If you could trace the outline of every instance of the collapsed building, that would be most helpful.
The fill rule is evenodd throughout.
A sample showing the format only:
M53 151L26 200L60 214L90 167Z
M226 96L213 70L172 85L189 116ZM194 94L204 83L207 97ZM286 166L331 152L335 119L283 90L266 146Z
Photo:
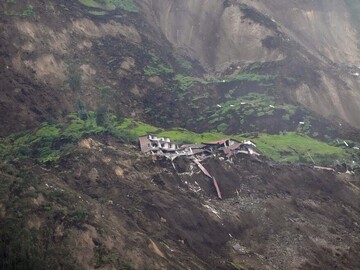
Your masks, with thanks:
M171 142L169 138L159 137L152 135L145 135L139 137L141 151L147 154L158 156L162 156L171 160L172 161L178 157L182 156L186 156L195 163L204 174L212 180L217 193L218 198L222 199L221 191L217 181L200 162L205 159L212 156L223 156L229 159L234 156L240 153L255 156L261 155L261 153L253 142L249 141L244 141L240 142L231 138L227 138L211 142L203 142L199 144L184 144L179 146L178 144Z
M195 157L199 159L202 159L212 155L224 155L229 158L239 153L252 155L257 156L261 155L261 152L257 149L256 144L250 141L244 141L240 142L236 140L229 138L222 139L217 141L207 142L203 142L199 144L187 144L179 145L175 143L171 142L169 138L159 137L152 135L145 135L139 137L140 147L142 152L153 155L164 156L173 160L174 159L179 156L184 156Z

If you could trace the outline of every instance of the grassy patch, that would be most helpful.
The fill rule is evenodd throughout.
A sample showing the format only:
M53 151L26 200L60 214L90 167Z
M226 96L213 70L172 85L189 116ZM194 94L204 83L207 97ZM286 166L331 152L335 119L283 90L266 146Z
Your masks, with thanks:
M189 70L192 68L192 64L188 61L180 57L178 57L177 60L178 64L184 69Z
M185 91L193 85L193 84L198 83L204 84L208 84L209 82L205 80L200 78L194 77L179 74L177 75L176 75L174 79L182 91Z
M122 123L116 126L117 129L123 129L127 130L131 132L137 136L139 136L152 133L157 133L162 130L153 126L146 124L142 122L129 119L125 119Z
M56 161L60 158L64 151L70 147L76 142L83 137L90 134L96 134L107 133L111 134L120 140L127 143L136 141L137 137L123 128L118 124L116 117L112 116L107 118L106 126L98 126L96 119L96 114L93 112L89 112L86 120L82 120L75 114L70 114L68 117L69 122L64 125L60 125L45 123L36 131L22 133L9 136L0 140L0 156L3 160L22 159L34 159L40 163L47 163Z
M311 138L307 136L303 136L293 132L291 132L278 135L261 134L258 138L254 138L253 140L264 154L277 161L286 161L295 162L299 161L304 162L314 162L319 164L328 163L326 164L332 163L336 160L346 160L350 158L349 153L343 148L332 146L326 143Z
M147 76L152 76L166 74L170 74L174 73L173 69L167 66L163 63L162 62L158 56L153 53L150 53L151 60L151 64L146 66L144 69L144 74Z
M108 11L111 11L119 8L129 12L136 12L138 11L136 5L133 0L79 0L81 4L92 8L96 8Z
M144 74L147 76L152 76L164 74L172 74L174 72L173 69L172 69L168 67L163 64L159 64L155 66L146 66L144 69Z
M220 139L227 135L221 133L215 132L196 133L180 128L176 128L168 130L161 129L148 124L142 122L129 119L125 119L121 124L117 126L117 128L126 130L137 136L145 135L148 134L152 134L157 135L163 137L168 137L175 141L180 142L178 143L185 142L194 142L198 143L206 141L211 141Z
M222 121L229 115L236 115L241 119L243 115L247 117L251 116L262 117L266 116L273 115L275 111L280 111L284 114L283 121L289 121L296 111L296 107L290 104L276 104L275 97L264 94L254 92L237 98L231 98L231 96L228 97L228 101L220 104L212 109L212 113L209 118L209 123L213 124Z
M182 91L186 91L189 88L196 83L199 83L204 85L214 83L225 83L237 81L250 82L256 82L260 84L264 87L268 87L273 85L272 83L276 76L270 75L264 75L253 73L241 73L234 77L229 77L222 79L212 79L206 80L202 78L195 77L179 74L177 74L174 78L179 87Z
M210 141L215 141L225 137L227 136L223 134L216 132L211 132L197 133L189 131L184 129L181 129L177 128L179 129L174 129L160 132L158 135L164 137L168 137L175 141L180 143L184 142L189 143L198 143Z
M86 135L93 134L109 133L125 143L137 142L137 137L146 134L152 134L168 138L179 143L198 143L218 140L223 138L230 137L238 140L242 140L249 136L243 135L226 135L222 132L227 129L227 124L221 124L217 126L218 132L211 132L197 133L189 131L185 129L175 128L168 130L161 129L148 124L130 119L124 119L121 123L116 120L116 117L110 116L106 126L98 126L96 123L96 114L89 111L87 120L81 120L75 113L68 116L70 122L64 126L58 125L45 124L36 131L13 135L0 140L0 157L5 160L28 158L36 159L39 163L46 163L58 160L66 149ZM302 162L321 164L330 164L338 160L342 162L355 159L350 150L328 144L294 132L289 132L278 135L260 134L252 139L263 153L270 158L277 161Z
M330 145L324 142L316 140L307 136L305 136L292 132L277 135L261 134L252 139L263 153L270 158L276 161L313 163L313 161L317 164L332 164L337 160L341 161L350 160L351 156L349 152L343 148ZM211 132L197 133L186 130L187 129L176 128L169 130L162 129L137 121L126 119L119 127L127 130L139 136L147 134L152 134L163 137L169 137L170 139L179 143L198 143L218 140L223 138L230 137L240 141L245 139L248 136L242 135L226 135L220 131L226 127L221 126L217 128L220 132Z

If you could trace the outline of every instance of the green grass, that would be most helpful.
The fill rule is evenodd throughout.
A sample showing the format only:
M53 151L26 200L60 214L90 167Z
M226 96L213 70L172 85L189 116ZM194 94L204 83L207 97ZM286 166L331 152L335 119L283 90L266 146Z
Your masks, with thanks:
M236 115L239 119L244 116L248 117L251 116L262 117L266 116L273 115L275 111L279 111L284 114L283 121L289 121L292 116L293 116L297 109L296 107L290 104L276 104L276 98L272 96L264 94L252 92L244 96L234 98L230 95L227 96L228 101L218 104L222 107L215 106L217 107L212 108L211 113L212 113L209 118L209 124L219 123L223 120L230 115Z
M75 113L68 116L69 122L65 125L58 125L45 123L37 130L9 136L0 140L0 159L7 160L29 158L34 159L41 163L47 163L57 161L68 148L83 137L92 134L98 134L107 133L111 134L120 140L127 143L132 142L137 142L137 137L142 135L151 134L163 137L168 137L172 140L178 143L197 143L213 141L230 137L240 141L249 136L245 134L226 135L221 132L226 126L218 126L219 132L214 131L210 132L198 133L193 132L180 128L175 128L167 130L150 125L142 122L129 119L124 119L120 124L114 116L109 117L105 126L98 126L96 123L96 116L94 112L89 112L87 120L81 120ZM278 135L261 134L251 139L255 142L260 150L267 156L275 161L294 162L305 162L310 163L314 161L317 164L331 164L337 160L342 161L356 160L350 151L341 147L330 145L324 142L293 132L289 132Z
M267 156L277 161L286 161L295 162L297 161L312 162L312 158L317 163L324 163L337 160L350 159L350 154L345 149L338 147L332 146L326 143L314 139L307 136L303 136L293 132L289 132L281 135L275 135L261 134L258 138L254 138L253 140L261 151Z
M179 57L178 59L177 57L177 61L180 66L184 69L187 69L188 70L192 68L192 64L188 61L184 59Z
M251 138L257 145L260 151L261 151L268 157L276 161L289 162L301 162L312 163L314 159L315 164L330 164L337 160L341 161L350 160L351 154L344 148L333 146L318 140L292 132L289 132L278 135L260 134L255 138ZM175 128L170 130L166 130L159 128L137 121L127 119L118 127L125 129L138 136L148 134L152 134L163 137L168 137L172 140L179 143L197 143L213 141L230 137L240 141L244 140L247 136L243 135L227 135L221 132L211 132L197 133L186 130L187 129Z
M137 138L135 134L129 133L126 129L116 126L118 125L116 117L107 117L105 126L99 126L96 122L96 114L93 112L89 112L86 120L82 120L75 114L70 114L68 117L68 123L61 125L44 123L39 129L9 136L0 140L0 158L4 160L23 159L34 159L40 163L50 163L58 160L66 150L83 137L92 134L98 134L107 133L111 134L115 137L124 142L135 142Z
M181 129L177 128L179 129L174 129L166 131L163 131L156 135L163 137L168 137L173 140L177 142L196 143L206 142L211 141L215 141L228 136L221 133L215 132L211 132L197 133L189 131L184 129Z
M270 75L262 75L254 73L241 73L234 77L229 77L222 79L212 79L206 80L202 78L194 77L181 74L177 74L174 78L175 82L177 83L179 87L182 91L186 91L188 89L196 83L199 83L205 85L213 83L226 83L235 81L252 82L256 82L260 84L264 87L267 87L272 86L272 83L276 76Z
M153 53L149 53L151 64L144 67L144 74L147 76L152 76L165 74L166 75L174 73L174 70L170 67L166 66L157 55Z
M147 76L152 76L164 74L172 74L174 72L173 69L172 69L168 67L163 64L159 64L155 66L146 66L144 69L144 74Z
M81 4L92 8L96 8L108 11L111 11L119 8L129 12L136 12L138 11L136 5L133 0L79 0Z
M206 84L211 83L201 78L200 78L177 74L174 79L182 91L186 91L189 88L195 83Z
M131 133L137 135L135 136L140 136L148 134L152 134L163 137L168 137L175 141L180 143L183 142L192 142L199 143L207 141L212 141L220 139L226 137L223 133L213 132L195 133L181 128L177 128L166 130L159 128L153 126L142 122L129 119L125 119L122 123L116 126L116 128L124 129Z
M125 119L124 121L116 126L117 129L124 129L131 132L137 136L140 136L152 133L157 133L162 130L156 127L146 124L142 122L129 119Z

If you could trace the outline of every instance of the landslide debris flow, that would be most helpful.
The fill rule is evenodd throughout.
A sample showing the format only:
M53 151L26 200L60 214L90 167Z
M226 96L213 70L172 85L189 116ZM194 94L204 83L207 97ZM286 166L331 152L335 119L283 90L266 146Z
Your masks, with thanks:
M14 163L1 168L2 181L1 220L1 245L5 266L26 262L35 265L34 251L48 265L56 269L64 267L64 261L73 261L77 269L129 267L124 269L310 269L359 269L360 221L359 177L330 171L316 170L306 165L294 165L278 164L265 160L254 159L247 155L236 155L232 163L215 157L206 160L202 163L217 180L222 191L223 199L218 201L213 183L185 158L176 159L173 166L169 160L147 156L140 153L137 147L120 144L111 137L104 138L94 137L83 140L56 163L45 168L31 163ZM19 246L14 238L19 236L17 232L11 235L7 229L21 226L23 245ZM22 251L17 257L12 255L16 246ZM60 250L70 252L60 261ZM54 253L42 248L45 243ZM36 244L28 246L30 238ZM28 180L35 175L36 180Z
M358 175L302 164L281 164L267 159L238 154L231 161L216 155L200 163L217 182L223 199L218 201L213 181L185 157L173 161L141 154L137 146L123 144L132 141L134 135L129 131L170 133L175 136L185 131L191 139L196 135L178 127L199 132L197 138L247 133L251 132L268 152L279 160L316 161L340 160L355 165L359 155L358 149L360 120L358 21L356 0L327 1L248 0L92 0L66 1L2 0L0 4L0 135L5 137L0 139L0 180L0 269L229 269L360 269L360 180ZM327 141L330 145L312 139Z

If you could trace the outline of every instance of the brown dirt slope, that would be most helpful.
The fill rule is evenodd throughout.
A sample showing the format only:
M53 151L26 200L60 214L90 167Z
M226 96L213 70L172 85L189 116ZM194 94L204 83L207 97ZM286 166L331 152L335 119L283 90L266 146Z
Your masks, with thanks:
M98 9L84 6L78 1L30 1L4 1L0 3L3 15L0 20L1 34L0 111L3 116L0 120L0 134L5 135L33 127L46 120L61 120L70 112L76 111L78 102L83 102L90 111L106 103L110 111L147 121L160 126L180 126L195 130L198 119L188 120L194 110L202 114L197 117L208 122L206 111L223 102L228 92L240 88L242 94L253 91L267 93L312 111L315 117L325 118L338 128L340 122L346 122L353 127L360 127L359 84L357 76L350 74L356 73L358 38L344 1L299 2L278 0L271 3L267 1L205 1L201 0L187 1L170 0L162 1L136 1L139 12L133 13L118 9L101 15ZM240 72L244 72L275 76L274 82L260 87L255 83L231 82L226 89L221 83L196 84L183 90L176 79L176 75L222 80ZM18 15L25 10L31 5L34 11L29 15ZM231 125L241 130L241 125L236 123Z
M214 158L209 159L202 164L217 178L224 197L222 201L217 200L213 185L203 174L186 159L175 160L174 166L168 160L157 160L139 153L136 147L122 145L110 138L87 138L80 142L79 146L69 151L57 164L44 168L31 164L10 164L2 167L0 214L2 247L7 255L4 262L37 264L32 254L38 253L43 265L52 265L51 269L68 269L70 263L78 269L300 269L359 269L360 232L360 181L358 177L337 173L315 170L310 167L272 164L247 157L236 157L232 163ZM14 239L19 232L9 235L8 228L16 228L16 224L24 227L20 230L23 244L32 239L33 246L24 244L19 249L23 257L14 258L7 253L18 244ZM35 181L30 175L36 175Z

